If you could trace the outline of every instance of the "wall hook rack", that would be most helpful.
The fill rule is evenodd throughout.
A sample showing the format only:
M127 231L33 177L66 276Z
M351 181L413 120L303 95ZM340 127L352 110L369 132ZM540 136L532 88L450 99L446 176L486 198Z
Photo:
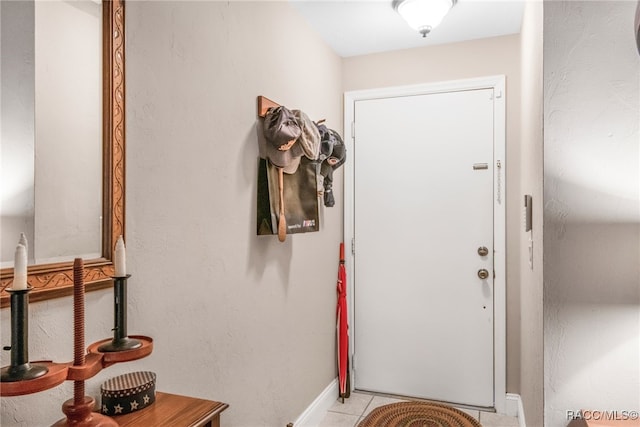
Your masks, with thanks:
M258 96L258 116L264 118L269 108L276 108L280 106L282 106L281 105L263 96Z

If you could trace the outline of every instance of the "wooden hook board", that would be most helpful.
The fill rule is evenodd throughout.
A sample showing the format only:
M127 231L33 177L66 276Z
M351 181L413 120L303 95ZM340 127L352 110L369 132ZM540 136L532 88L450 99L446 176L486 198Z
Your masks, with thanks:
M258 96L258 115L261 117L265 117L266 113L267 112L269 108L276 108L280 106L281 105L263 96Z
M264 118L269 108L276 108L281 105L263 96L258 96L258 116ZM321 124L325 122L325 118L316 121L317 124Z

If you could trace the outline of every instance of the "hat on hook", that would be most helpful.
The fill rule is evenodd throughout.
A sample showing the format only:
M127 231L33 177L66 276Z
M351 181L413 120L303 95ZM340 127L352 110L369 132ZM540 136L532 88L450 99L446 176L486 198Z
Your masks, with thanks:
M297 142L293 148L295 154L305 155L309 160L317 160L319 155L321 138L317 127L313 121L309 118L307 114L300 110L292 110L295 117L301 130L301 134Z
M270 162L277 167L284 168L284 172L290 173L294 173L299 164L300 158L292 149L296 143L302 132L294 114L284 106L280 106L275 108L270 108L265 115L264 124L264 135L267 142L265 149L266 155Z
M338 169L346 160L346 147L340 135L334 129L328 129L327 131L330 136L329 139L331 141L332 147L331 153L323 160L321 167L321 174L324 176L331 174L333 170Z
M325 124L316 124L316 128L318 129L321 140L318 158L317 161L322 162L332 154L334 146L336 142L336 140L334 135Z
M324 177L323 181L324 189L324 205L328 207L334 206L335 202L332 190L333 175L333 171L339 168L346 160L346 148L342 139L338 133L331 129L327 129L327 131L330 135L330 139L332 139L333 143L332 151L328 157L321 163L320 174Z

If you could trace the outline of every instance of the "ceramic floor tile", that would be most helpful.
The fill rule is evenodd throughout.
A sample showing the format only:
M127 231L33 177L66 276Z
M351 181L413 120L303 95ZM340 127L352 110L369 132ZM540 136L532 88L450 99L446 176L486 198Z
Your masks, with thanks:
M468 414L474 418L475 419L479 421L480 413L480 411L476 410L469 409L465 408L455 408L457 409Z
M364 411L372 400L373 396L368 394L358 393L352 392L349 398L345 399L345 403L342 403L342 399L337 399L333 406L328 410L331 412L335 412L345 414L355 415L359 416L363 414Z
M494 413L488 412L480 412L480 420L479 420L483 427L519 427L519 423L517 417L513 417L501 414Z
M359 420L361 416L334 412L327 412L325 416L318 426L319 427L354 427Z
M405 401L400 399L381 396L374 396L370 403L362 415L365 416L367 415L375 408L389 404L394 403Z

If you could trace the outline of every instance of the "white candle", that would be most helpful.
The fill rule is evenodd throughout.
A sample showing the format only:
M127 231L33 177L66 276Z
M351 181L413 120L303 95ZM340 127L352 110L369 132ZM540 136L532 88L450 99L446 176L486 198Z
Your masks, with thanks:
M27 289L27 257L26 248L22 244L18 244L16 248L14 260L14 276L13 280L12 289L17 290L22 290Z
M127 275L126 270L126 251L124 243L122 236L119 236L116 243L115 250L114 264L115 272L115 277L124 277Z
M21 233L20 234L20 238L18 244L20 244L24 246L27 253L27 258L28 256L28 242L25 234L23 232Z

